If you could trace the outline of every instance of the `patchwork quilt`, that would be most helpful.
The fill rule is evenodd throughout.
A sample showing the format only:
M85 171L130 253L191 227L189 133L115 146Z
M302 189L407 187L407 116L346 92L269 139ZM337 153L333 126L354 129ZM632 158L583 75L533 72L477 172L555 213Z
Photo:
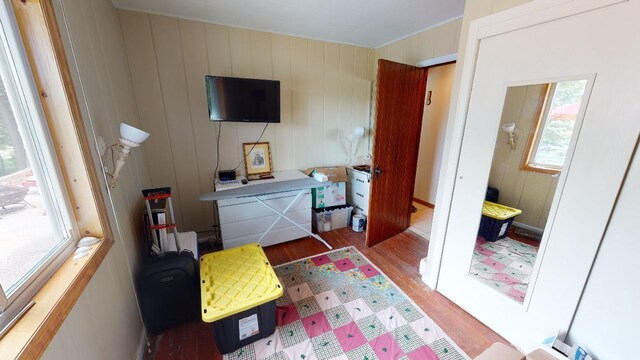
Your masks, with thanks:
M523 302L527 291L537 254L538 250L537 248L506 237L495 242L487 242L481 238L477 240L473 255L470 274L498 291L503 293L515 300L519 302Z
M308 360L320 359L351 360L396 360L430 360L441 359L446 360L469 359L430 318L413 303L407 296L367 259L352 246L279 266L274 269L285 289L284 295L277 300L278 312L278 325L274 334L226 355L225 360L248 359L281 360L293 359Z

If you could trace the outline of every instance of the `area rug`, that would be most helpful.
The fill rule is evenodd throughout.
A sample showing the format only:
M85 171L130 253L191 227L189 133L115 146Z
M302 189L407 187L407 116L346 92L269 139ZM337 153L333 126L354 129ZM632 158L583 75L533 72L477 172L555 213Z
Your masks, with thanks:
M441 359L446 360L469 359L467 355L405 294L364 256L352 246L274 267L275 271L285 288L284 295L277 300L278 312L278 327L273 335L225 355L225 359L278 360L296 359L305 360L323 359L340 360L430 360Z
M503 293L515 300L519 302L523 302L527 291L537 254L538 248L520 242L507 237L493 242L487 242L480 238L478 238L473 254L470 274L498 291Z

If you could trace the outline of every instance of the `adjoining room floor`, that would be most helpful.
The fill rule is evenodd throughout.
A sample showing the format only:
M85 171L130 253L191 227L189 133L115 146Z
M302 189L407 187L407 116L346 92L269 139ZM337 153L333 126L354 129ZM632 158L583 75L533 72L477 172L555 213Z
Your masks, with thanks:
M433 219L434 210L426 206L416 202L412 203L416 207L417 211L411 215L411 221L409 229L418 235L425 239L429 240L431 236L431 231Z
M428 249L428 242L411 231L407 231L373 247L367 248L364 243L365 233L354 233L349 227L334 231L323 233L322 237L336 249L353 245L366 256L406 293L414 301L472 358L478 355L494 342L508 342L439 293L428 288L421 280L418 271L420 259L426 256ZM167 331L161 335L150 338L152 352L144 358L153 360L170 359L221 359L214 340L210 325L201 322L184 324ZM326 252L328 248L310 237L299 240L264 248L273 266L287 262Z

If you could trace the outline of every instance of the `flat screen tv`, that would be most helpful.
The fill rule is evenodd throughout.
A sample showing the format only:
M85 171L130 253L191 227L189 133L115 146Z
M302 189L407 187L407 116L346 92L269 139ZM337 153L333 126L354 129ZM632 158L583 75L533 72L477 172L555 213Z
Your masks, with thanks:
M208 75L205 77L209 114L210 121L256 122L261 123L280 123L280 81L225 77Z

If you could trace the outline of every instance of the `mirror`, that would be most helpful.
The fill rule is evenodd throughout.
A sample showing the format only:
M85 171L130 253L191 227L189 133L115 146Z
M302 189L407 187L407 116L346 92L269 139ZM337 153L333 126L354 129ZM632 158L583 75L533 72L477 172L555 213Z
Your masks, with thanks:
M518 302L523 303L530 286L533 272L541 242L547 240L544 234L561 172L575 139L582 115L586 97L585 92L588 80L580 79L541 84L510 87L507 91L493 157L481 219L469 273L473 277Z

